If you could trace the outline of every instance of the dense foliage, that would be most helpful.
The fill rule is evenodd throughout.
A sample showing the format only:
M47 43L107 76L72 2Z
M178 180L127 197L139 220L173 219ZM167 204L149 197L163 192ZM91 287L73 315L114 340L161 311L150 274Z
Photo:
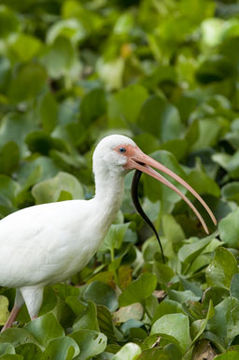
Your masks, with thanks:
M143 207L160 232L167 261L163 264L157 240L135 212L130 196L131 174L127 175L125 182L125 195L121 210L97 254L87 266L67 283L46 287L39 318L31 322L25 308L19 313L17 326L0 335L0 359L105 360L151 360L210 359L231 360L239 358L239 276L238 271L239 223L239 6L236 1L188 0L81 0L0 0L0 217L24 207L47 202L93 197L94 185L91 167L91 156L95 144L104 134L123 133L133 138L141 148L184 178L202 195L220 221L216 230L207 218L212 235L206 237L196 218L176 194L143 175L140 194ZM14 300L14 289L1 288L0 303L0 324L4 323ZM195 200L195 205L207 216Z

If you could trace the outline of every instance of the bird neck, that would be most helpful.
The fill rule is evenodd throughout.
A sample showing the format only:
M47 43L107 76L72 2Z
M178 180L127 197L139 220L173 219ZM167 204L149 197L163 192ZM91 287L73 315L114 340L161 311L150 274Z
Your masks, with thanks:
M124 188L124 176L114 173L107 172L109 173L102 172L102 173L99 172L95 174L95 196L94 200L99 208L100 215L107 228L113 221L117 213L120 208L123 196Z

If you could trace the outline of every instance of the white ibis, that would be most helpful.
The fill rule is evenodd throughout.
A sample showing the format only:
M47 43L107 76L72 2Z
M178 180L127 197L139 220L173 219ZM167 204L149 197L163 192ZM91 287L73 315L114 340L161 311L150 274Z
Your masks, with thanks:
M137 169L155 178L176 192L192 209L200 221L204 229L208 233L207 227L203 219L190 200L165 178L153 169L153 167L169 175L185 187L198 199L207 211L215 225L217 221L211 211L199 194L188 185L184 180L160 163L143 153L130 138L120 135L111 135L102 139L97 146L93 155L93 169L95 177L96 194L92 200L74 200L43 204L23 209L11 214L0 221L0 251L1 255L0 268L0 285L17 289L15 303L8 320L4 326L3 330L11 326L24 302L32 319L37 317L42 301L44 285L50 284L65 280L85 266L98 249L120 207L124 188L124 176L129 170Z

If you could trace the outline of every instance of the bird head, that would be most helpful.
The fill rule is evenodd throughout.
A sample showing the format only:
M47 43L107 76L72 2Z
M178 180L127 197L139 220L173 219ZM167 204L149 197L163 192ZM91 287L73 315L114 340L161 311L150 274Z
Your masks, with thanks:
M159 181L177 193L190 207L198 218L207 234L208 232L207 225L198 211L188 198L175 186L164 177L161 173L167 174L173 179L186 188L189 192L193 194L206 210L216 226L217 220L208 206L198 193L184 180L178 175L159 162L144 153L136 144L132 139L122 135L111 135L102 139L98 144L94 152L93 159L93 167L94 173L101 171L105 172L106 176L111 176L114 174L121 176L127 172L135 169L143 173L145 173ZM159 170L160 172L156 171L155 169Z

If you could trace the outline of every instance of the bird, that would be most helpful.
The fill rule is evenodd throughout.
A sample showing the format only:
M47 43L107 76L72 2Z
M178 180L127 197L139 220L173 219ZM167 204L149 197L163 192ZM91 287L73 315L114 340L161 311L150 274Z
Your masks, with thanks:
M198 193L180 177L172 171L143 152L132 139L123 135L114 134L105 137L97 144L93 154L93 170L95 182L95 196L88 200L68 200L52 203L36 205L19 210L7 216L0 221L0 251L1 255L0 270L0 286L16 288L15 302L8 319L3 327L2 331L12 326L21 307L25 303L31 319L36 319L42 303L44 286L66 280L86 266L97 250L104 239L110 226L120 208L124 191L124 177L130 171L135 169L151 176L170 188L178 194L191 208L200 221L204 229L208 233L207 225L198 211L188 198L174 185L155 169L168 175L182 185L198 199L206 210L216 226L217 221L211 210Z

